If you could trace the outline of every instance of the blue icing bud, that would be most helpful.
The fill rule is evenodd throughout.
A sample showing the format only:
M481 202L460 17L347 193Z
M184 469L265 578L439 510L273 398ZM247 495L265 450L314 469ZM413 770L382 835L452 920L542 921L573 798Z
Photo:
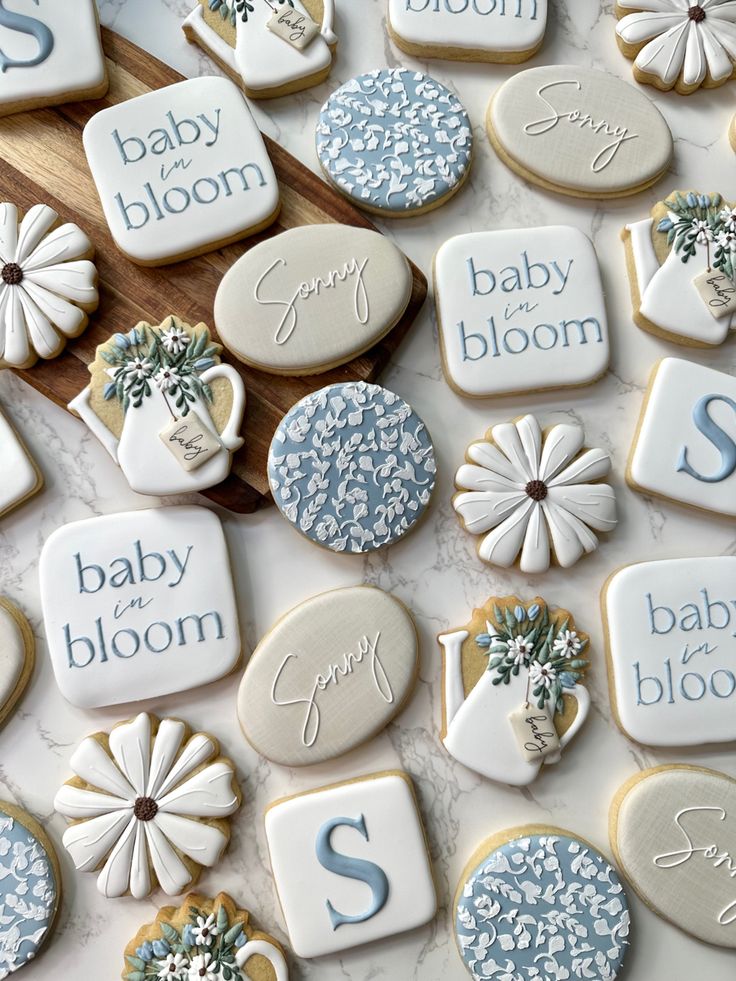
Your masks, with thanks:
M235 943L235 948L240 948L246 944L247 938L245 934L241 931L236 938Z
M674 226L673 221L668 217L661 219L657 227L659 232L669 232Z
M516 619L519 623L523 622L526 618L526 613L525 609L521 606L517 605L514 610L514 615Z
M130 343L128 339L123 333L117 333L113 335L113 340L116 345L124 350L130 346Z
M116 382L109 382L104 386L103 393L104 400L108 400L112 398L116 395Z
M184 927L182 934L182 941L185 946L189 947L195 945L195 941L192 924L187 923Z
M161 938L153 941L152 944L153 953L158 958L164 958L170 951L170 947L168 943L165 939Z
M145 941L136 951L136 955L143 961L148 962L153 959L153 946L149 941Z
M531 621L536 619L540 612L540 608L539 604L534 604L528 608L528 616Z
M697 207L698 202L696 195L692 192L688 192L686 199L688 204L692 208Z
M563 688L571 688L575 687L576 683L575 679L572 673L563 671L559 675L559 680Z

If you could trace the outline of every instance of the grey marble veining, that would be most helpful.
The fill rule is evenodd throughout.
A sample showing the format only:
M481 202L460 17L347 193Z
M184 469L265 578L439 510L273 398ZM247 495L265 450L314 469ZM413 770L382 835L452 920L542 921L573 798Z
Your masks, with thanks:
M285 794L385 768L403 767L414 777L428 834L442 910L429 927L375 946L312 962L292 962L295 981L461 981L467 976L454 947L449 908L459 875L477 844L494 831L527 822L546 822L579 832L608 853L607 812L612 793L638 768L685 759L736 775L733 749L658 753L633 745L619 731L611 718L601 634L598 591L610 572L628 562L651 558L736 552L735 524L643 498L625 487L623 472L649 369L662 355L687 352L642 333L633 325L619 232L625 222L646 216L652 203L677 186L734 193L734 157L726 135L734 104L734 84L686 98L644 90L664 112L676 139L676 158L671 173L647 193L603 205L546 194L523 183L497 160L484 134L485 108L492 92L514 68L416 61L393 48L385 32L385 0L338 0L339 53L331 78L319 88L292 97L254 105L260 126L316 171L314 128L319 108L334 87L363 70L405 64L425 69L459 93L474 122L476 156L470 183L450 204L424 217L383 227L428 274L435 249L452 234L487 228L570 223L593 237L602 267L613 343L612 371L589 390L474 403L455 395L442 378L432 302L428 303L383 380L414 405L435 435L440 471L434 502L422 526L399 547L355 561L324 553L300 538L273 509L246 518L222 513L232 554L246 645L250 649L280 614L320 590L366 580L393 592L415 612L422 639L422 665L416 694L401 716L378 739L341 760L299 772L268 765L251 750L240 733L235 711L237 675L204 689L142 705L213 732L236 762L244 791L244 807L234 820L232 845L220 867L202 876L202 892L229 891L262 925L286 941L268 866L261 813L269 802ZM546 769L531 787L520 790L494 785L456 764L440 746L440 659L436 633L465 623L471 610L492 594L536 594L571 610L592 639L592 717L558 765ZM133 715L134 709L82 712L65 703L54 682L43 639L37 577L38 552L45 538L63 522L147 505L131 491L107 454L83 426L6 372L0 372L0 401L43 467L47 490L0 524L0 590L24 607L37 633L38 665L31 687L0 735L0 797L15 800L45 820L57 845L65 825L51 810L56 786L69 776L68 758L81 737ZM621 516L619 529L596 554L571 569L535 577L484 567L475 554L475 540L461 531L450 506L452 476L468 444L493 424L531 409L547 424L570 418L584 423L589 443L611 451ZM118 977L124 945L167 899L106 901L96 893L95 876L76 874L60 848L66 896L53 943L23 974L24 981L38 981L48 973L102 979ZM734 976L734 954L704 947L669 926L633 898L634 924L628 974L632 981L695 978L724 981ZM606 69L629 81L632 69L615 44L612 2L555 0L543 49L529 64L572 63ZM100 0L102 21L190 76L212 72L207 56L184 41L180 24L195 0ZM731 340L721 348L693 355L698 361L736 372L736 348Z

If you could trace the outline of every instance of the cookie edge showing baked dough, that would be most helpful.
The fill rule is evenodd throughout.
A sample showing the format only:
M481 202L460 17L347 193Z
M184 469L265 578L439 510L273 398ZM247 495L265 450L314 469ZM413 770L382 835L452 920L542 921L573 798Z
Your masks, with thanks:
M125 947L123 953L123 958L127 963L127 958L136 956L136 950L146 941L151 942L161 937L161 925L165 923L178 929L190 921L189 907L195 907L206 916L216 913L220 907L225 907L232 927L235 922L242 921L244 933L248 941L261 941L272 945L286 958L286 952L281 943L271 935L253 928L249 910L239 908L229 894L221 891L215 897L207 897L195 891L186 891L179 906L171 904L158 908L154 920L139 927L138 931ZM273 973L269 966L268 971L261 971L253 975L254 981L261 981L272 977ZM130 972L130 967L126 965L121 974L122 981L126 981Z
M734 115L729 130L729 138L732 149L736 152L736 115Z
M619 49L624 56L632 62L632 73L634 78L639 84L648 85L662 92L674 91L683 96L691 95L701 89L714 89L722 86L731 80L736 79L736 60L734 64L732 74L720 81L714 83L708 71L702 82L692 86L685 85L681 80L681 70L671 85L665 84L659 76L654 73L643 71L633 63L638 55L647 44L651 43L651 39L645 40L638 44L629 44L620 37L617 25L616 30L616 41ZM622 8L619 3L615 1L614 12L617 22L631 14L648 12L640 7Z
M11 504L4 509L0 509L0 521L26 503L39 493L44 488L45 482L44 476L39 466L16 429L0 407L0 415L9 427L16 439L20 449L28 460L36 475L36 482L30 491L21 498Z
M502 163L524 180L546 191L566 196L590 201L605 200L613 200L633 196L642 192L659 182L671 166L674 152L674 144L672 143L669 157L663 169L643 183L613 191L587 191L566 185L557 185L528 170L511 155L498 139L493 124L492 115L495 99L509 81L513 81L513 75L497 88L490 100L486 113L485 126L488 138L494 150ZM652 109L662 115L653 104Z
M46 853L54 877L55 895L55 900L53 912L49 920L45 936L32 960L36 959L51 940L51 935L63 901L63 883L60 863L56 849L45 829L38 820L18 805L4 800L0 800L0 812L4 813L25 828L29 833L43 848ZM27 960L19 969L31 962Z
M0 704L0 727L4 724L12 713L30 683L35 667L35 639L31 625L21 610L5 596L0 595L0 606L16 624L22 639L25 651L24 665L16 684L5 703Z
M591 850L612 865L602 850L582 836L554 825L534 824L527 824L501 830L484 839L477 847L464 867L453 895L452 906L450 910L453 937L456 948L462 961L463 957L459 944L455 924L457 907L466 882L470 875L484 859L507 844L517 839L539 835L565 837L578 842ZM613 869L622 877L620 871L621 866L617 855L616 860L619 867ZM625 886L629 882L628 878L621 884Z
M241 75L223 58L219 56L214 46L207 43L206 32L215 30L207 21L199 0L193 0L196 4L181 26L188 44L199 46L208 56L244 93L249 98L255 100L267 100L292 95L320 85L330 76L334 65L339 39L327 44L332 54L331 62L325 69L290 83L265 89L253 89L246 85ZM312 0L302 0L308 10ZM222 40L224 44L229 44L223 36ZM200 33L198 26L205 29Z
M366 583L362 583L353 586L335 587L307 598L282 614L269 628L257 644L249 658L238 688L236 699L236 710L241 731L246 741L257 754L267 760L280 766L302 769L313 766L323 765L334 760L342 759L348 754L365 746L383 732L403 711L407 707L415 692L419 677L421 657L420 640L415 618L407 605L391 593L376 586ZM349 591L353 592L357 590L376 592L393 601L403 612L414 631L415 647L414 667L404 698L395 706L391 715L370 730L361 741L340 752L312 762L286 762L275 760L253 741L248 734L240 713L240 693L247 684L248 670L257 653L279 626L304 606L315 600Z
M671 763L660 765L639 771L623 783L614 794L609 811L609 841L618 867L626 885L630 886L644 905L662 920L670 924L676 929L713 949L730 949L712 943L690 932L687 928L676 923L657 908L640 890L636 881L629 875L618 846L618 830L621 809L626 798L636 786L656 774L671 771L689 771L706 775L736 784L736 779L720 771L698 765L686 763Z

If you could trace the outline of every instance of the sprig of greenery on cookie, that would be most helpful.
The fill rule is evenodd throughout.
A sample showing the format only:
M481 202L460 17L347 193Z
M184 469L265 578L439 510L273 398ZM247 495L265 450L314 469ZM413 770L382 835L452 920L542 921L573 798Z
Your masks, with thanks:
M674 196L664 202L670 213L659 222L656 230L667 235L668 244L680 256L684 264L694 256L698 245L704 245L708 248L709 264L732 280L736 279L736 207L727 206L720 194L702 194L690 192L684 195L676 191Z
M568 615L558 624L551 620L547 606L536 602L527 607L519 604L512 608L495 605L493 611L495 622L486 619L486 632L476 635L475 642L484 654L489 657L488 671L495 673L492 684L508 684L524 669L528 669L530 694L540 709L548 705L552 714L563 711L563 694L565 689L572 689L582 677L589 662L579 656L588 644L588 639L578 635Z
M232 25L236 27L237 16L240 15L242 21L247 24L249 15L254 12L254 4L258 0L208 0L209 9L220 14L223 20L229 20ZM267 2L275 12L276 10L275 4L282 6L286 3L291 7L295 6L293 0L262 0L262 2Z
M127 981L191 981L240 981L242 974L236 962L237 950L247 943L243 920L231 924L226 905L220 905L216 912L208 915L195 906L189 906L189 921L180 932L169 923L160 922L161 936L153 940L147 940L136 949L135 955L127 955L126 959L131 969L125 976Z
M219 345L212 343L207 329L203 327L199 332L187 327L173 318L158 329L142 324L125 334L117 333L99 352L100 356L112 369L112 381L105 386L103 394L106 401L117 398L126 412L130 407L137 408L153 393L153 386L173 399L180 416L186 416L197 397L213 402L211 387L200 380L200 374L218 363Z

